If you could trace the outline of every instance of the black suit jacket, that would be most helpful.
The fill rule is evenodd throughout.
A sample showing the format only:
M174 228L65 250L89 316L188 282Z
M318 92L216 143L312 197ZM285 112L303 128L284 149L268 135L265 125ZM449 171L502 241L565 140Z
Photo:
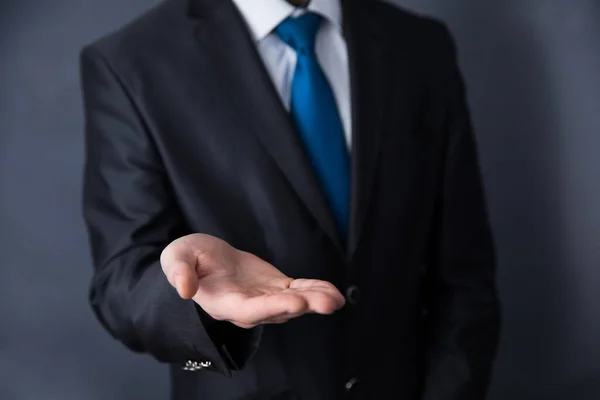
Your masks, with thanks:
M241 16L230 0L168 0L118 31L83 49L81 63L86 120L86 148L84 212L89 230L95 268L90 297L95 312L107 331L134 351L148 353L171 366L173 399L287 399L330 400L338 398L424 400L477 400L485 397L498 338L499 314L494 281L494 252L482 191L475 143L452 39L442 23L405 12L379 1L344 0L344 31L349 49L353 113L352 192L349 240L342 240L289 118L278 97ZM330 317L307 316L285 323L247 331L212 319L192 302L180 299L164 277L159 264L159 254L170 241L195 231L214 235L269 262L289 276L328 279L349 297L347 307ZM191 372L181 369L187 361L210 362L210 367Z

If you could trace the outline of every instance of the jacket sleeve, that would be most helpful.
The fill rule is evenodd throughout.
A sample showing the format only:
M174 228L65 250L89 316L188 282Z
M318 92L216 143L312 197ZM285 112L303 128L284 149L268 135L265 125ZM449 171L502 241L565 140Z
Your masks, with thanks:
M171 189L161 160L133 98L102 54L92 46L82 50L80 62L85 120L85 158L83 199L84 219L88 230L94 265L94 273L90 289L90 302L96 315L106 330L133 351L148 353L161 362L185 365L188 361L209 364L209 369L230 376L232 369L240 369L257 347L260 332L256 330L244 330L229 323L214 320L192 301L181 299L164 276L159 261L160 253L172 240L189 233Z
M424 400L485 400L488 389L500 331L500 309L495 283L495 251L485 203L475 140L467 104L465 86L458 66L454 41L445 27L437 31L442 31L442 52L444 69L438 75L436 91L443 94L442 104L445 108L444 136L446 141L437 206L436 226L426 280L427 337L429 354L424 396Z

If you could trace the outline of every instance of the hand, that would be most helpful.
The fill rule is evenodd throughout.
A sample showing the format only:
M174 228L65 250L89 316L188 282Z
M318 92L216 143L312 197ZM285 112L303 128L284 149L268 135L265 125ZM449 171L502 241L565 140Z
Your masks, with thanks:
M249 253L237 250L221 239L206 234L193 234L177 239L167 246L161 254L161 264L166 277L182 298L194 300L204 311L217 320L228 321L242 328L250 328L267 323L282 323L307 313L330 314L345 305L344 298L334 285L325 281L310 279L294 279L285 275L272 265Z

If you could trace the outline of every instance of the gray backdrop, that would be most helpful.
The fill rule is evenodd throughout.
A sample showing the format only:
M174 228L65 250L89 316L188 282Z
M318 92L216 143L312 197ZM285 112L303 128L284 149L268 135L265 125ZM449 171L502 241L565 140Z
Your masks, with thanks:
M499 280L504 308L504 331L493 389L492 400L600 400L600 180L600 42L600 0L398 0L399 4L446 20L458 40L462 64L467 80L500 260ZM102 331L87 305L87 287L91 272L79 203L82 159L82 121L76 57L80 46L116 27L157 2L153 0L64 0L58 1L0 0L0 400L86 400L165 399L167 395L167 370L145 356L132 355Z

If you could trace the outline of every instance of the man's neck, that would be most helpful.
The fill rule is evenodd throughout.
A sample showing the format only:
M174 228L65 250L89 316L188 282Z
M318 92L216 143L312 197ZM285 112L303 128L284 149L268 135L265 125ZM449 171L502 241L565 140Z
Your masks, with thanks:
M310 0L285 0L289 3L295 6L296 7L306 7L310 2Z

